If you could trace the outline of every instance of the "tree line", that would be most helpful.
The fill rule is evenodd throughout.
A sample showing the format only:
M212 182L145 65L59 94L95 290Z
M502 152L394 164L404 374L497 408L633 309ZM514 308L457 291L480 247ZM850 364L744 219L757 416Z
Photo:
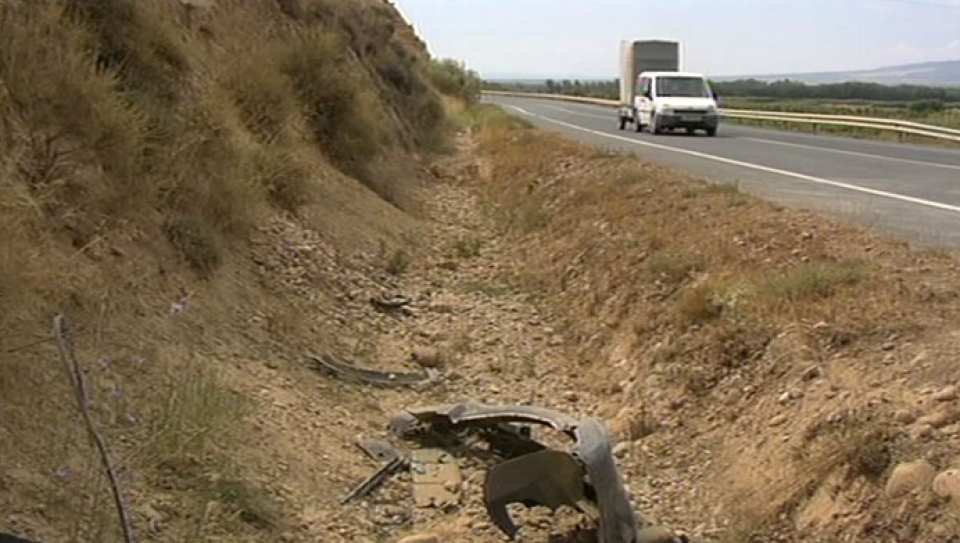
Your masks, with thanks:
M752 79L729 81L711 81L711 85L721 97L760 98L782 100L816 99L825 100L853 100L914 103L918 108L926 110L942 109L945 103L960 102L960 87L937 87L914 85L886 85L874 83L858 82L812 85L790 80L764 81ZM493 90L514 90L582 96L596 98L615 99L619 98L619 79L599 81L563 80L548 79L540 83L485 83L486 88Z

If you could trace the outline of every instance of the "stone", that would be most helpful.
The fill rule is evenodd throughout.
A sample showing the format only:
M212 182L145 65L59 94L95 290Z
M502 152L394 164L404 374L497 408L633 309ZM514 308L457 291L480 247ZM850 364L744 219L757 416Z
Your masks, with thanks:
M438 535L427 533L423 533L405 537L396 543L440 543L440 539Z
M932 397L935 401L941 402L945 402L957 400L958 396L958 387L951 385L943 388L934 393Z
M613 449L613 454L618 458L623 458L629 451L631 445L627 442L619 442Z
M909 494L921 488L928 488L933 481L936 474L935 468L928 462L924 460L914 461L916 462L903 463L896 466L889 477L885 489L886 495L891 498L898 498Z
M939 496L945 498L949 498L960 503L960 469L948 469L935 476L932 483L934 492Z
M901 424L911 424L916 421L916 417L911 412L904 410L899 410L894 413L893 417L895 421Z
M426 347L422 348L415 348L412 354L413 359L421 366L425 368L438 368L444 366L446 363L447 356L439 349L430 347Z
M917 420L918 425L927 425L933 428L937 429L954 423L960 421L960 412L955 409L944 409L923 417L922 417Z
M769 424L774 427L779 426L783 424L787 421L787 416L783 414L775 416L770 420Z

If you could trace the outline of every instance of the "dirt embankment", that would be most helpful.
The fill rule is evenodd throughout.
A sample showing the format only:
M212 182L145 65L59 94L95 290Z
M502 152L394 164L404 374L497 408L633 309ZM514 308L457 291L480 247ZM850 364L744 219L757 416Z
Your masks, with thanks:
M823 217L759 201L726 186L710 185L625 157L575 145L515 124L483 130L476 149L483 180L475 186L492 206L512 245L513 280L530 287L540 303L562 316L577 386L632 446L624 463L635 492L652 500L653 512L669 525L684 526L708 541L801 540L941 541L959 538L956 505L942 487L938 496L926 474L957 468L960 420L957 402L957 354L958 262L952 255L914 249Z
M483 472L475 459L462 459L462 502L450 510L412 507L408 475L398 477L358 504L340 506L341 498L376 467L355 448L356 437L386 437L385 421L397 408L469 399L537 405L605 418L618 440L621 467L640 513L706 541L873 540L948 541L958 533L952 503L932 490L931 475L955 466L960 429L955 395L957 266L952 256L920 252L810 214L787 210L627 158L568 143L483 107L460 114L468 131L452 141L434 87L459 86L429 63L407 28L383 2L75 2L8 2L0 13L0 236L0 529L44 541L120 541L106 480L87 438L49 332L54 313L70 317L94 417L113 454L138 540L160 541L393 541L410 532L435 532L448 541L501 542L479 501ZM413 351L438 349L441 380L421 390L373 389L319 373L305 355L327 352L367 367L414 370ZM522 516L524 541L570 540L576 516L559 521L536 510ZM370 300L398 293L411 299L410 313L383 312ZM449 140L460 150L425 170L410 156L443 149Z

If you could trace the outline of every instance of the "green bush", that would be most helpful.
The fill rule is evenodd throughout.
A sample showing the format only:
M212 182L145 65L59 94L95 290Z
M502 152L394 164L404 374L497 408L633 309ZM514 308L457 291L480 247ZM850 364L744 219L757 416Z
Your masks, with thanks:
M464 63L450 59L432 60L427 67L426 72L430 81L438 91L446 95L459 98L469 103L476 102L479 97L482 85L482 81L476 72L467 69Z

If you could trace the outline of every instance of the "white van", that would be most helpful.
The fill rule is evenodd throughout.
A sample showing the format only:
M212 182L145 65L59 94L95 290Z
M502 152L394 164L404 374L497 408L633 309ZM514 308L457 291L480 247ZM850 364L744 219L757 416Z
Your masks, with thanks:
M637 132L645 130L653 134L659 134L666 130L683 129L692 134L698 129L704 130L708 136L716 136L719 120L717 108L716 95L702 74L687 72L651 72L640 73L638 77L633 107L634 125Z

